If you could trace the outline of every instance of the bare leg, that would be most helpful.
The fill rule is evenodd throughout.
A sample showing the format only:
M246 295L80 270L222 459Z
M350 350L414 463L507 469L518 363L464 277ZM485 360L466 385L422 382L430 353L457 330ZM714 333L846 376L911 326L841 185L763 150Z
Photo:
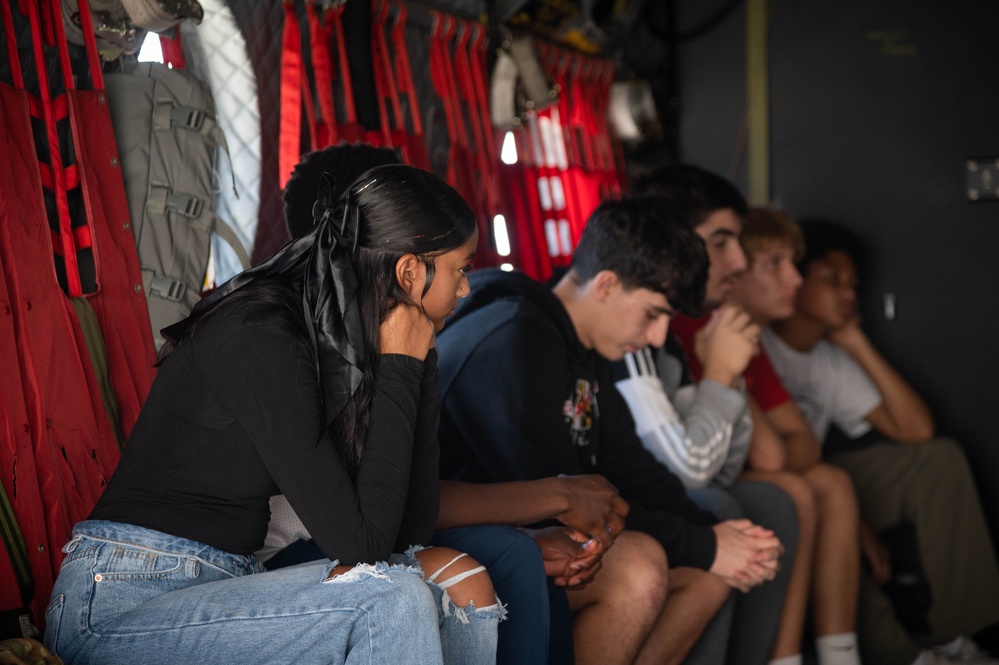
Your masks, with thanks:
M813 601L812 605L816 635L821 636L855 632L860 570L859 531L859 507L852 483L846 472L827 464L817 464L802 475L814 489L818 511L818 528L816 538L814 569L820 573L813 576L812 585Z
M669 596L664 610L660 615L638 657L635 661L635 665L672 665L682 663L711 619L729 596L732 590L722 579L708 572L688 567L681 567L670 570Z
M633 662L663 610L670 578L666 556L658 542L645 534L624 530L602 559L603 566L590 585L583 589L568 591L569 603L574 615L573 622L574 647L577 665L599 664L604 665L624 664Z
M743 473L742 480L755 480L770 483L784 490L794 502L799 522L799 541L786 593L780 621L772 655L774 659L795 655L801 653L801 640L811 584L816 533L817 511L813 488L800 476L789 472L777 472L750 470Z
M432 547L418 551L415 555L421 562L425 575L431 575L436 571L441 571L434 581L443 586L448 580L479 567L479 563L470 557L462 556L449 565L448 564L462 553L446 547ZM495 592L488 574L482 570L446 587L454 604L461 607L474 603L476 607L485 607L497 604Z

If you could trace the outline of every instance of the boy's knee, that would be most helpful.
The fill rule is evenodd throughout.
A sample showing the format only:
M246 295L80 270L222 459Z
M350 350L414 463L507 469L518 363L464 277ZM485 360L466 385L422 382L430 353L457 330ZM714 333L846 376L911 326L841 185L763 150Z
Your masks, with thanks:
M856 504L856 494L852 480L846 471L834 465L823 463L812 468L816 481L814 485L821 502L830 502Z
M626 530L619 535L613 546L603 560L603 568L598 575L608 575L614 582L617 591L637 601L642 599L650 605L660 607L665 602L669 586L669 570L667 557L661 545L654 539L643 533Z
M539 573L544 577L544 561L541 550L535 540L530 536L515 528L503 527L502 531L498 532L495 544L496 554L493 560L482 562L498 575L505 576L521 575L526 572Z
M782 475L780 487L788 494L795 506L799 521L803 525L814 525L817 518L817 509L816 491L808 481L798 474L788 473Z
M942 474L953 474L957 472L969 473L967 459L961 446L951 438L936 438L924 443L910 445L922 446L925 450L925 459L924 466Z

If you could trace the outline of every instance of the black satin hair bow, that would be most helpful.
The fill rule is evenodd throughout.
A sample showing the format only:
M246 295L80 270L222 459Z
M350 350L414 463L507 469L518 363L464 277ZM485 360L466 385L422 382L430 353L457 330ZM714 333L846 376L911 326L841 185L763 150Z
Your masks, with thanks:
M331 424L360 385L364 369L364 339L358 296L358 281L352 262L359 239L360 210L353 199L352 188L348 188L338 205L332 200L333 184L331 175L323 172L317 200L313 207L314 228L309 234L293 240L259 265L236 275L199 301L188 317L162 330L163 337L176 345L180 343L202 316L220 306L235 291L265 277L300 275L302 286L302 304L309 335L316 352L316 364L327 422Z

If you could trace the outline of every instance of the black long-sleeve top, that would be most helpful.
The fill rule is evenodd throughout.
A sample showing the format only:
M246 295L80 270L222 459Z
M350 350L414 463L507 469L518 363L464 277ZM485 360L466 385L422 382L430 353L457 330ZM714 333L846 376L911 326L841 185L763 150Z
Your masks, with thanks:
M116 471L89 518L125 522L192 539L232 553L250 554L262 547L269 519L268 498L283 493L326 556L346 564L381 560L401 544L429 541L438 511L436 354L432 351L426 363L405 355L381 355L365 450L355 477L348 472L324 424L314 353L303 319L293 308L257 304L248 315L233 316L224 311L215 314L169 355L160 369Z

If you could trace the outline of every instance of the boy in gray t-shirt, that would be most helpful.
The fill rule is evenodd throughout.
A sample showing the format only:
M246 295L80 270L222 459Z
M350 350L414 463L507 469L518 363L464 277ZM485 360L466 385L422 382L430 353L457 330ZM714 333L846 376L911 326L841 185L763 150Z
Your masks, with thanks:
M857 262L863 251L857 238L842 227L823 221L802 222L806 251L798 265L803 279L790 318L766 320L767 292L743 283L738 291L739 302L761 323L768 324L760 340L778 374L825 448L827 458L852 476L866 525L862 532L862 548L871 573L862 579L858 633L865 662L903 665L948 662L996 663L967 636L999 622L999 572L971 475L960 446L950 439L936 438L934 421L924 401L879 354L859 326L856 310ZM920 638L936 647L924 650L901 625L881 587L891 579L893 561L879 534L906 521L914 524L919 554L933 599L929 614L929 633ZM833 437L852 445L852 451L836 455L830 448Z

